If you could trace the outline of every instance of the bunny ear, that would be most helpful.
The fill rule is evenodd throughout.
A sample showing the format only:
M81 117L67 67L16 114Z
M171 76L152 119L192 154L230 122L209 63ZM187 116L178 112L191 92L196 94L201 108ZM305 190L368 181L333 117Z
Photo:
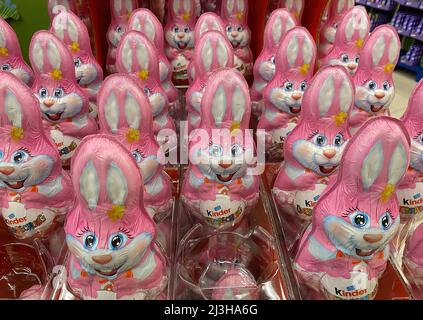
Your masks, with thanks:
M234 121L238 123L242 123L246 110L246 107L247 99L239 86L236 86L232 97L232 116Z
M146 45L142 43L137 43L136 50L136 55L138 64L140 65L142 69L147 70L149 70L150 59Z
M114 92L111 92L108 98L104 107L104 112L106 121L112 132L112 133L116 133L118 129L119 118L120 116L119 107L118 103L117 98Z
M61 65L62 61L59 49L58 48L55 43L51 40L48 40L47 45L47 56L48 60L53 68L60 70Z
M99 198L100 187L98 174L96 169L92 161L89 161L85 166L80 177L79 182L79 189L80 193L87 203L89 209L94 210L97 206Z
M191 10L191 1L189 0L183 0L184 4L183 2L185 12L190 12Z
M212 114L214 118L215 122L215 124L219 125L222 124L224 116L226 112L227 106L227 99L225 91L223 86L221 83L218 88L213 98L212 105Z
M375 182L380 174L382 170L384 161L382 143L379 139L370 150L364 160L362 164L361 170L361 174L362 186L364 190L368 190Z
M335 87L334 78L330 75L324 82L320 90L318 100L318 106L320 115L323 116L328 112L330 108L333 103L335 95Z
M389 54L389 63L394 64L396 64L396 61L398 57L400 50L400 44L397 37L393 36L391 39L389 47L388 56Z
M144 34L147 36L150 41L154 42L156 36L156 32L155 27L152 21L148 15L145 20L144 30Z
M44 69L44 56L43 49L39 40L37 40L34 44L34 45L30 53L32 59L31 60L33 64L34 64L38 71L38 72L42 72Z
M354 94L354 90L351 86L351 83L346 79L345 78L342 82L340 89L339 97L340 107L341 112L349 113L348 112L353 102Z
M345 32L345 37L348 42L351 41L352 38L354 34L355 28L355 21L356 17L354 15L350 15L346 25Z
M176 16L179 14L180 6L179 0L173 0L173 11Z
M338 0L337 9L337 13L340 14L345 10L345 6L347 5L347 0Z
M380 35L374 44L372 50L372 60L373 66L378 66L380 63L384 53L386 45L385 38L384 34L380 34Z
M22 128L23 120L23 113L22 106L13 92L9 90L7 90L5 96L4 106L6 114L13 127Z
M309 64L310 65L313 59L314 55L314 45L312 41L312 40L307 37L305 37L303 44L302 52L304 61L305 64Z
M245 8L244 0L237 0L237 5L239 13L240 12L244 12Z
M201 61L204 67L204 68L207 72L210 71L212 63L213 55L213 50L212 45L209 39L207 39L201 51Z
M77 24L76 26L75 22L70 18L67 19L67 23L69 38L74 42L78 42L79 38L79 34Z
M118 17L119 16L120 16L122 9L122 0L114 0L113 3L113 7L114 11Z
M226 67L228 63L229 59L229 56L230 52L228 52L227 48L224 44L224 43L219 41L217 44L216 52L217 56L217 60L220 67Z
M0 27L0 47L5 48L7 47L6 32L7 32L4 28Z
M388 183L394 185L396 185L402 178L406 171L408 167L408 162L406 154L407 154L403 144L402 143L398 143L392 155L389 166L388 177Z
M128 184L123 171L119 168L115 162L111 162L108 169L106 182L106 186L107 192L112 204L120 206L124 206L125 203L128 196Z
M274 44L279 43L280 39L282 35L282 20L280 16L278 16L275 20L272 27L272 33ZM289 18L287 21L287 25L288 23L288 22Z
M133 5L133 1L131 0L125 0L125 6L126 12L132 12L134 9Z
M139 129L141 121L141 107L138 103L136 99L134 97L130 92L128 92L125 101L125 105L124 109L127 122L132 129Z
M364 39L368 34L370 29L369 20L367 13L364 8L363 9L360 14L361 15L362 15L359 25L359 35L361 39Z
M289 65L291 68L295 66L295 63L297 59L299 50L299 43L298 38L296 34L294 34L289 43L286 49L286 56L288 60Z
M235 0L228 0L226 4L226 8L228 13L232 13L234 9L234 4Z
M134 70L132 70L133 62L133 55L132 48L128 39L125 39L122 45L121 54L121 61L120 61L125 69L125 72L130 73Z
M138 15L134 17L135 18L131 20L130 30L141 32L142 32L142 26L141 21L139 16Z

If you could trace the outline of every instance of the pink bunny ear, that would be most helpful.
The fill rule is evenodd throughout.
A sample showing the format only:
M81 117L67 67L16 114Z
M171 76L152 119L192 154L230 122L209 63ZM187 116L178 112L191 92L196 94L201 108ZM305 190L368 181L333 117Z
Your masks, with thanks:
M140 80L145 81L151 77L159 80L159 68L158 55L154 46L144 35L136 31L130 31L124 35L119 45L117 53L117 70L121 73L128 73L137 76Z
M209 31L214 30L220 32L224 35L226 33L225 28L225 26L222 20L217 14L210 12L201 15L197 22L195 27L194 38L197 42L201 39L202 35Z
M358 70L359 71L370 69L380 69L387 74L392 74L393 71L398 61L401 47L401 43L395 28L389 25L383 25L376 28L370 35L364 45L360 55L360 60Z
M295 18L285 9L278 9L273 11L266 24L264 35L264 47L270 49L278 48L281 42L284 38L287 32L297 26L297 22Z
M242 75L237 70L226 68L215 72L210 78L202 99L201 106L201 110L202 118L200 128L210 128L243 129L248 129L250 120L251 112L250 99L248 85Z
M40 111L38 107L39 103L37 99L33 95L30 88L13 75L10 73L0 71L0 77L2 80L0 83L0 104L1 108L0 119L2 130L7 130L10 137L14 142L27 141L32 144L41 137L39 136L46 136L42 124Z
M248 1L246 0L222 0L222 5L221 9L222 15L223 20L241 24L245 24L247 23L248 15Z
M232 68L234 63L234 55L232 46L224 35L216 31L209 31L205 33L196 46L194 55L195 59L196 69L198 73L197 77L202 77L211 72L225 67Z
M76 4L74 0L48 0L48 10L51 21L54 17L55 16L61 12L76 12Z
M138 9L134 11L128 23L128 31L137 31L143 33L151 42L155 44L156 47L161 53L164 49L164 39L163 28L160 22L154 14L150 10L146 9Z
M89 34L87 28L81 19L72 12L61 12L60 14L56 15L52 22L50 30L54 34L67 45L73 54L78 54L82 50L91 54L92 52Z
M304 0L280 0L279 7L280 8L285 8L298 20L296 21L301 21L302 15L304 10L305 2Z
M137 0L110 0L110 6L112 17L117 21L127 22L129 20L130 16L132 13L138 6Z
M344 68L338 66L334 67L326 67L320 70L313 79L304 94L302 106L303 112L302 117L307 121L315 121L324 118L331 118L339 125L345 124L348 120L349 115L353 106L355 90L354 84Z
M314 71L317 51L316 45L310 33L304 27L296 27L287 32L276 54L276 73L286 72L293 70L300 72L303 76L311 77Z
M73 57L67 47L52 33L48 31L40 31L35 33L31 41L29 50L30 60L34 71L39 75L47 76L57 81L63 79L67 79L75 81L75 73Z
M353 0L337 0L335 1L331 1L329 5L328 14L328 20L332 20L333 21L337 17L341 16L348 10L354 6L355 4Z
M422 133L423 129L423 80L421 80L416 86L411 94L406 111L402 117L401 120L404 124L411 137L414 138L418 136Z
M194 0L170 0L168 3L168 9L170 13L170 17L177 20L182 20L186 23L193 23L196 19L196 1Z
M14 30L4 19L0 18L0 60L7 59L11 56L22 56L20 45L18 39Z
M133 143L135 140L139 140L146 136L154 137L152 125L153 121L151 107L148 99L142 91L136 81L131 77L125 74L116 74L106 78L98 94L97 102L98 100L100 130L102 133L115 135L118 134L125 136L129 143Z
M369 17L365 8L361 6L355 6L347 11L343 17L337 31L334 43L335 47L344 46L352 44L359 50L363 47L364 42L369 33L370 29L370 21Z

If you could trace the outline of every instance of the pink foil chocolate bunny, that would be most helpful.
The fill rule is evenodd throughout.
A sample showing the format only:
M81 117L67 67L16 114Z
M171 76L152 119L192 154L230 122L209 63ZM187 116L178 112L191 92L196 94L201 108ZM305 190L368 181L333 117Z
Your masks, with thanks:
M304 12L305 2L304 0L278 0L277 8L284 8L290 12L297 21L299 23L301 23L303 12Z
M121 73L126 73L131 75L138 80L139 84L149 100L153 116L153 129L156 136L161 130L166 129L175 131L175 124L168 114L168 100L165 92L160 82L159 71L159 63L157 51L153 44L142 34L136 31L130 31L124 35L118 48L117 59L117 70ZM164 142L158 137L160 146Z
M285 9L278 9L273 11L268 21L267 21L264 33L264 41L263 50L255 62L253 71L254 77L254 81L250 91L252 102L253 111L260 111L262 108L262 98L263 100L262 92L267 85L273 78L275 74L275 59L276 53L287 32L297 25L295 18Z
M61 12L71 12L76 13L77 11L75 0L48 0L47 7L48 5L48 13L51 21L53 20L55 16Z
M253 55L250 47L251 37L251 32L248 26L248 0L222 0L222 5L221 9L223 22L226 26L226 34L234 49L235 57L235 66L244 76L248 80L252 80L253 66Z
M138 9L133 12L128 23L128 31L137 31L142 33L155 45L159 61L159 65L160 81L169 101L169 108L172 110L178 110L178 99L179 97L178 92L172 82L172 67L164 52L164 35L163 28L160 22L150 10L146 9Z
M234 63L234 57L233 50L231 45L224 35L216 31L208 31L201 38L196 45L196 48L194 54L195 67L197 71L195 80L186 92L186 106L188 117L189 132L199 127L201 120L201 102L209 77L218 70L225 67L232 68Z
M10 232L16 237L22 239L46 235L54 226L58 220L62 221L74 200L70 177L62 170L60 157L48 131L44 130L37 100L26 85L9 73L0 72L1 81L0 86L0 137L0 188L2 217Z
M89 97L91 114L93 118L97 117L98 110L97 105L97 94L103 80L103 71L99 64L96 60L92 52L89 34L87 28L81 19L72 12L62 12L53 19L50 31L56 35L71 51L74 61L76 75L76 79L79 85Z
M65 166L69 165L72 156L83 137L97 133L98 128L95 120L89 116L89 100L87 95L78 84L75 75L75 69L72 55L68 48L53 34L48 31L38 31L32 38L29 51L30 58L35 74L35 80L32 89L38 99L42 117L46 125L48 125L52 136L56 144L63 163Z
M206 32L214 30L219 32L225 35L226 33L224 24L221 18L214 13L210 12L201 15L196 24L194 33L195 45L199 42L201 38ZM194 55L188 66L188 79L190 84L194 83L196 70L195 56L195 52Z
M111 23L107 32L107 38L109 46L107 57L106 68L109 73L117 73L116 64L117 48L120 42L122 37L126 33L129 19L132 13L138 6L137 0L110 0L110 9L112 17Z
M411 94L406 112L401 119L411 138L411 149L410 166L401 182L397 191L397 195L400 207L401 218L405 220L406 219L423 212L423 110L422 106L423 98L423 79L416 86Z
M172 207L172 196L171 183L168 176L163 171L163 164L164 157L155 139L153 131L153 125L151 107L147 97L143 93L136 80L128 75L122 74L116 74L106 78L98 95L100 132L106 134L115 136L132 154L136 161L143 178L145 190L144 197L145 206L151 217L168 212Z
M75 205L69 213L65 227L67 245L71 254L67 261L69 287L79 297L85 299L115 300L132 299L156 299L166 286L167 280L166 261L159 248L155 245L156 233L155 225L145 210L143 198L143 182L136 163L131 154L114 138L104 135L98 135L85 138L72 161L73 186L77 197Z
M316 58L316 46L312 37L308 31L302 27L296 27L288 32L277 50L275 58L275 75L262 92L264 101L264 110L262 115L259 120L258 129L266 131L266 145L268 150L271 151L276 148L277 153L281 153L282 145L289 133L295 127L302 110L302 103L303 95L308 83L312 79Z
M409 137L404 127L399 120L387 117L378 117L367 122L351 140L345 150L336 180L327 190L314 209L312 225L303 236L295 262L295 268L302 282L309 287L324 292L329 299L371 299L376 295L378 279L384 272L389 258L389 245L398 231L400 224L398 203L395 192L398 185L408 167L410 146Z
M372 117L386 114L389 115L389 107L393 100L395 95L395 89L392 75L399 58L401 45L396 29L388 25L383 25L376 28L367 39L360 54L360 59L357 71L353 79L356 87L355 106L351 119L350 118L351 132L354 134L363 123Z
M164 30L165 31L166 47L165 49L166 55L171 63L173 70L173 82L178 85L188 85L188 80L187 69L193 55L194 39L194 30L197 17L196 12L196 1L192 0L170 0L168 3L168 20Z
M334 43L338 27L341 20L343 16L346 11L354 6L354 1L350 0L332 0L329 4L327 18L320 26L320 39L318 47L318 52L319 58L327 55L332 48Z
M326 67L316 74L305 94L303 101L303 112L298 123L286 140L284 146L284 161L275 182L273 192L279 206L292 205L296 216L302 221L311 219L312 210L328 183L328 177L334 174L340 163L343 152L350 137L348 121L353 104L354 92L354 85L344 69L339 67Z
M361 6L355 6L345 13L339 25L333 46L327 55L320 60L320 66L333 65L341 65L353 76L357 70L360 57L360 52L367 37L368 37L370 29L370 21L365 8Z
M250 100L248 92L248 85L239 72L233 69L222 69L213 74L210 78L201 103L201 119L200 130L196 130L189 146L190 166L186 173L182 188L182 196L187 209L196 216L208 226L215 229L233 229L239 226L245 221L244 217L254 208L258 200L259 188L259 177L253 171L255 147L253 138L249 130L250 110Z
M19 41L15 32L13 29L4 19L0 18L0 70L10 72L29 86L31 86L33 81L33 72L23 59Z

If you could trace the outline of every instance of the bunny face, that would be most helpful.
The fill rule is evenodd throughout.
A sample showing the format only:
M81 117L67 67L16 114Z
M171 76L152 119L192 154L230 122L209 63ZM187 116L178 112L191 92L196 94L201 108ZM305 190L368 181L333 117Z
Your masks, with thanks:
M400 51L401 44L395 29L391 26L383 25L374 30L365 43L361 53L359 66L354 79L356 86L355 106L372 114L376 114L384 109L388 109L394 98L395 89L392 77L392 73L398 60Z
M305 91L307 87L307 78L298 79L298 77L291 77L296 80L291 80L288 78L284 81L280 87L276 87L271 89L270 94L270 102L279 110L285 113L289 114L293 116L298 116L301 111L302 99Z
M77 58L76 56L74 60L76 75L76 79L78 83L83 86L89 85L96 81L101 71L98 64L93 57L87 54L80 54Z
M115 140L102 134L85 139L80 146L72 162L72 172L74 187L77 194L77 203L75 207L70 213L65 228L69 250L77 257L85 271L91 274L110 279L114 279L122 273L134 267L145 255L155 238L155 231L153 223L142 206L142 180L140 174L133 174L138 170L135 161L126 149Z
M124 35L127 30L127 26L126 23L119 23L117 24L111 24L108 30L107 34L107 38L112 46L116 48L119 44L123 35Z
M190 49L194 47L194 33L189 24L186 24L181 21L177 21L169 28L167 28L166 34L166 38L167 44L171 47L179 50L183 50Z
M127 26L130 15L137 6L136 0L110 0L110 5L112 16L112 21L109 27L107 34L107 38L112 46L116 48L120 42L121 39L127 30Z
M245 47L250 43L251 36L251 32L243 26L244 25L233 23L231 23L226 26L226 34L234 49Z

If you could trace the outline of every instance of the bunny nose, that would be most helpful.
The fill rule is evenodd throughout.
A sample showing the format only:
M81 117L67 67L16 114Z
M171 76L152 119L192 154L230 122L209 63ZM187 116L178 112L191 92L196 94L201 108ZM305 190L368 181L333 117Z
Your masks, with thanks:
M300 100L302 98L302 94L300 93L294 93L293 95L292 93L292 98L295 100Z
M219 165L221 167L224 169L227 169L233 165L233 164L232 160L230 163L220 162Z
M53 106L54 105L54 101L50 100L46 100L42 103L48 108L49 108Z
M365 241L366 241L370 243L376 243L380 241L383 237L381 234L365 234L363 237Z
M185 34L183 33L179 33L178 36L179 39L183 39L185 36Z
M12 167L4 167L0 168L0 173L1 173L8 176L14 172L16 170Z
M237 37L238 36L238 32L234 31L231 33L232 37Z
M349 65L348 63L348 69L353 70L357 69L356 68L356 64L354 64L350 63Z
M376 92L375 95L375 97L379 99L383 99L385 97L385 93L381 92Z
M326 150L322 153L329 159L333 159L331 158L335 157L336 153L337 153L336 150L330 149L332 150Z
M104 265L108 263L112 260L112 256L110 255L104 255L100 256L93 256L92 259L95 262L99 264Z

